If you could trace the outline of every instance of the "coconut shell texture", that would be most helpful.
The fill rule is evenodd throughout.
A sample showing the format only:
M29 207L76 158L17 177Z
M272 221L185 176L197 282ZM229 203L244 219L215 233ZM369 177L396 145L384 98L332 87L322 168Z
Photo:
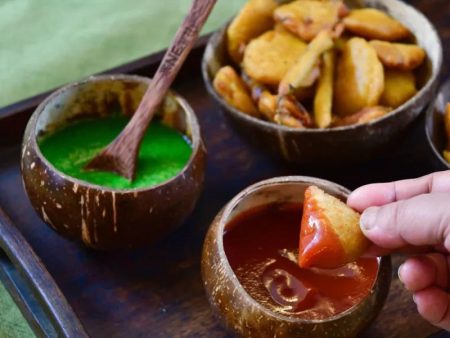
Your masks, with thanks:
M112 112L118 107L126 114L133 114L150 80L143 77L124 75L92 77L82 82L65 86L48 97L36 110L29 121L24 136L22 147L21 167L24 185L32 205L44 222L61 235L73 239L82 241L88 247L99 249L129 248L149 244L162 238L178 227L192 211L202 190L206 161L206 151L201 138L199 127L194 112L182 98L170 93L172 109L161 109L159 117L184 134L191 140L193 150L188 163L175 177L159 185L146 188L123 190L116 190L99 186L70 177L54 168L44 157L39 149L37 138L41 133L51 130L68 121L84 116L103 116Z

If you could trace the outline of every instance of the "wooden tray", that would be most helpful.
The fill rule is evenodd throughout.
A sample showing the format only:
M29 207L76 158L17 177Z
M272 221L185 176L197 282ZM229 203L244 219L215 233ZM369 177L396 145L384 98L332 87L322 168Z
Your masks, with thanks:
M22 133L29 115L46 94L31 98L0 110L0 206L9 217L10 223L0 214L0 230L6 223L11 241L0 240L0 246L6 254L0 253L0 276L34 330L41 336L83 336L82 329L73 315L72 309L90 336L97 337L228 337L229 335L212 314L203 291L200 273L200 259L202 243L209 224L222 206L239 191L250 184L269 177L294 174L316 176L334 181L351 189L370 182L385 181L417 176L441 169L426 142L422 115L397 141L389 151L368 162L339 170L327 168L305 168L280 162L270 157L256 147L250 147L233 131L206 92L200 74L200 64L205 38L203 38L190 56L175 84L175 89L189 101L198 115L208 152L208 166L204 192L194 212L181 229L152 248L118 252L95 252L60 237L42 222L33 211L23 189L19 169L19 150ZM395 270L403 258L394 256L393 280L387 303L377 320L363 333L362 337L425 337L438 331L419 317L409 294L402 287ZM450 3L446 0L416 0L411 2L432 19L440 31L446 53L450 50L450 26L445 27L445 23L450 21ZM110 71L132 73L148 76L153 74L162 54L159 53ZM32 249L43 263L43 268L33 254ZM448 69L444 67L444 73L448 76ZM57 285L67 300L59 293Z

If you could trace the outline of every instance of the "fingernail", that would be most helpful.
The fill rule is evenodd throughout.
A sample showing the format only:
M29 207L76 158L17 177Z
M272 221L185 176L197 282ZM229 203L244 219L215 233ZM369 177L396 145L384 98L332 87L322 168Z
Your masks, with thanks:
M375 227L375 222L378 209L377 207L371 207L367 209L363 212L363 213L360 220L361 228L364 230L370 230Z
M413 294L412 297L413 300L416 305L417 305L416 296L417 295Z
M404 266L404 263L400 265L398 269L398 278L403 285L405 283L403 282L401 277L402 273L402 270Z

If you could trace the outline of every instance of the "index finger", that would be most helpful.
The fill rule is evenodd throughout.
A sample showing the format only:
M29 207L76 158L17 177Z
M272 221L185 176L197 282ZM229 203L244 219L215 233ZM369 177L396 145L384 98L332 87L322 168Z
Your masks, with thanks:
M397 201L411 198L418 195L434 192L450 192L450 170L430 174L419 178L402 180L393 182L372 184L363 186L353 191L349 196L347 202L348 205L358 211L361 212L369 207L376 206L380 206Z

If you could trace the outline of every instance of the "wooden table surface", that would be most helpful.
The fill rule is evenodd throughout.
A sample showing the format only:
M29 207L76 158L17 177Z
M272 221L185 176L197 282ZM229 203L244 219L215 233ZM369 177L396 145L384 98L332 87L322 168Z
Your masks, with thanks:
M199 61L198 57L180 74L175 87L193 106L199 118L208 153L208 165L204 192L194 212L181 229L152 248L123 252L98 252L85 249L78 244L63 239L43 224L32 210L22 188L19 167L19 145L0 148L0 177L0 204L30 243L60 287L90 335L96 337L228 337L229 335L213 315L205 297L200 276L200 258L203 239L210 223L221 207L238 192L250 184L269 177L295 174L315 176L331 180L352 189L367 183L419 176L442 168L436 163L426 141L422 115L396 142L389 151L368 162L340 169L328 168L305 168L280 162L268 156L260 148L248 146L230 127L206 92L200 76ZM381 315L362 336L367 337L424 337L437 331L418 316L409 294L402 287L394 271L390 294ZM413 0L409 1L422 11L438 28L445 51L442 80L449 75L448 62L450 58L450 0ZM394 257L394 267L398 266L403 258ZM144 70L143 75L152 75Z

